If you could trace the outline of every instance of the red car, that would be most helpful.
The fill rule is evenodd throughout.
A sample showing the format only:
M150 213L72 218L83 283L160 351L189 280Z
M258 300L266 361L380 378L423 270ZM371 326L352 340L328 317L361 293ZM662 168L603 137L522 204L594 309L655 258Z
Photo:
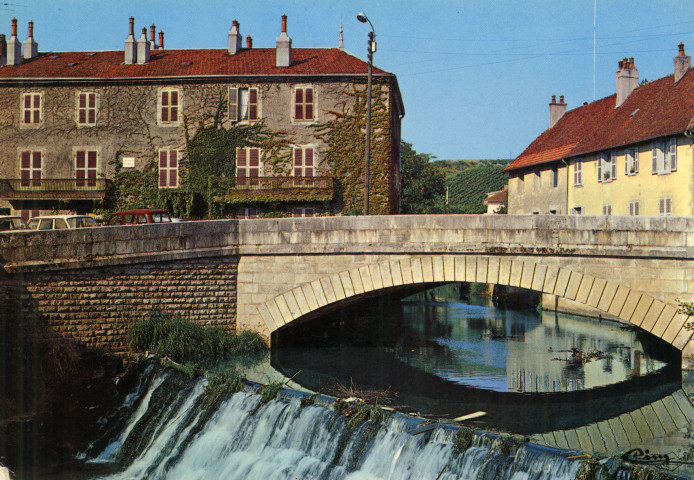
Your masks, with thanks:
M136 209L134 210L122 211L114 213L109 219L107 223L108 226L142 224L165 223L171 223L172 221L169 215L165 210L155 209Z

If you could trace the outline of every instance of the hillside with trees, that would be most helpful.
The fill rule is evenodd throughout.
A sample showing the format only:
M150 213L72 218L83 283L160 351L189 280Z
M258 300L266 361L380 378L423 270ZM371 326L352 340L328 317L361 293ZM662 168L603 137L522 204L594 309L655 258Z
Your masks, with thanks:
M401 146L402 172L402 203L401 210L402 214L423 213L455 213L478 214L486 212L486 207L481 203L488 192L501 190L508 181L508 175L503 169L511 162L507 160L452 160L434 161L434 157L430 154L417 153L410 143L402 141Z

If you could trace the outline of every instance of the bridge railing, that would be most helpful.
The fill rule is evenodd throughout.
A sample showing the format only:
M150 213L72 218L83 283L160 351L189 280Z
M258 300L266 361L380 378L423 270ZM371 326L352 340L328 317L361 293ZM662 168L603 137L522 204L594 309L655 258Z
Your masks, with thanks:
M17 199L46 199L77 198L94 199L103 198L110 180L102 178L85 178L79 179L75 178L61 179L34 178L30 179L0 179L0 198Z

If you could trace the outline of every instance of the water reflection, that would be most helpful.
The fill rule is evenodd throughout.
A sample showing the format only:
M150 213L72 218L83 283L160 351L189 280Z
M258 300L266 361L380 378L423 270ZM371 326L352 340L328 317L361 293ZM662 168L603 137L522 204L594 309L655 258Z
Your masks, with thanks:
M533 310L521 312L494 308L486 299L471 305L458 302L392 301L377 299L280 332L273 341L272 366L308 389L328 392L335 383L377 389L389 388L399 395L392 401L404 410L444 417L454 417L481 410L488 414L476 421L478 425L519 433L531 434L579 428L591 423L604 421L645 406L675 392L681 385L679 362L671 348L659 340L616 323L568 315L540 314Z

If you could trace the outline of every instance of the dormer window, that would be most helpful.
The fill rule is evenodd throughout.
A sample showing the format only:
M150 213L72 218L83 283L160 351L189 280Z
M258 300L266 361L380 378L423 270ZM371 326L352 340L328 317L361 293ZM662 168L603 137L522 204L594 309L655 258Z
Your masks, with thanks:
M229 88L229 110L228 114L231 122L250 122L259 120L259 97L257 88L243 87L245 88Z

